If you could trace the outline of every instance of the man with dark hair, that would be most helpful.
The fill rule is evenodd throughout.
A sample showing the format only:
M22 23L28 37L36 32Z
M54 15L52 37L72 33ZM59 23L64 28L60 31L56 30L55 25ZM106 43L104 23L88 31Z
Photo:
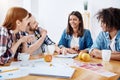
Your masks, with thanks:
M114 8L110 7L110 8L103 9L99 12L98 12L97 16L98 14L97 18L99 22L100 21L101 22L101 26L103 31L99 33L99 34L96 40L92 46L90 50L90 55L97 58L101 58L102 52L101 50L106 49L111 50L112 54L111 55L111 59L114 60L120 60L120 9L116 8Z
M46 30L40 27L38 27L38 22L36 21L34 16L32 14L31 16L30 23L28 25L26 33L27 31L28 35L34 36L32 37L35 37L34 43L33 41L30 45L29 43L29 47L24 47L23 50L24 51L28 53L33 54L44 53L47 49L47 47L45 46L51 45L55 45L55 51L58 53L60 53L60 48L54 43L56 42L54 42L48 37L47 32Z

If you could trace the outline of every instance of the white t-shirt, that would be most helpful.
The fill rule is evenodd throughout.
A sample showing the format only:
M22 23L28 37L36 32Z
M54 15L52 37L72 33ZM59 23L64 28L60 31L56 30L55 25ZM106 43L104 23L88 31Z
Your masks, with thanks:
M42 50L40 46L39 48L32 53L32 55L33 55L37 54L42 53ZM36 37L35 39L31 44L31 45L34 44L37 40L37 39ZM35 37L35 35L31 35L34 36Z
M111 40L110 47L112 51L115 51L115 40L116 36Z
M74 37L73 35L70 46L71 48L77 46L79 47L79 37Z

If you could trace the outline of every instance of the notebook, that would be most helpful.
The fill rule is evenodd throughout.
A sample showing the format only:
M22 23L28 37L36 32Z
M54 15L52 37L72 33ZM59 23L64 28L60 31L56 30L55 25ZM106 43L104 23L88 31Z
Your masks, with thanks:
M53 77L66 78L71 78L75 71L75 69L68 66L63 65L59 64L51 64L47 66L43 66L35 67L31 68L30 73L30 75L43 76L49 76Z

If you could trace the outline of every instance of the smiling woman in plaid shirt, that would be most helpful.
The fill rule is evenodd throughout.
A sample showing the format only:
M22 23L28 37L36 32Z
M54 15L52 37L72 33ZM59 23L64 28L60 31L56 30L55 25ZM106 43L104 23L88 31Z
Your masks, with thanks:
M23 8L17 7L13 7L9 9L7 13L4 21L3 26L0 27L0 65L2 65L6 63L13 57L16 52L16 51L21 43L28 43L26 42L31 41L31 37L29 36L25 36L21 37L18 41L15 41L15 37L16 39L15 34L18 33L20 31L25 31L26 29L27 24L28 26L29 20L29 15L28 11Z

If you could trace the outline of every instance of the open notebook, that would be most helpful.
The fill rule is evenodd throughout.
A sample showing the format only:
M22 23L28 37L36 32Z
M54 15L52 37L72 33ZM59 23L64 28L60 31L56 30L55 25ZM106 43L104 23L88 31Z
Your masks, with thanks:
M63 65L59 64L48 64L48 66L43 66L35 67L31 68L30 73L30 75L45 76L57 77L62 78L71 78L75 70L75 69L68 66Z

